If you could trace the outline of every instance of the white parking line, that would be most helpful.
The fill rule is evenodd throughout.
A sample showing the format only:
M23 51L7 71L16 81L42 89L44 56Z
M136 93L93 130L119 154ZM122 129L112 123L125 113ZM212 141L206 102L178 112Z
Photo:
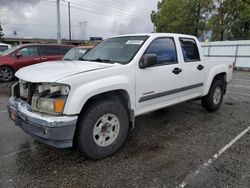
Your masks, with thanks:
M233 79L233 81L238 81L249 82L250 80L248 79Z
M7 113L9 111L3 110L5 111L0 111L0 113Z
M250 94L242 93L235 92L227 91L227 93L240 95L245 96L249 96L250 98Z
M241 101L241 99L234 97L226 95L226 96L228 99L232 99L237 101Z
M205 163L200 166L196 171L192 173L187 175L184 179L182 183L177 186L176 188L183 188L187 186L192 180L197 177L200 173L208 168L212 162L213 162L222 154L227 150L236 142L249 131L250 131L250 126L242 132L226 145L218 152L211 158Z

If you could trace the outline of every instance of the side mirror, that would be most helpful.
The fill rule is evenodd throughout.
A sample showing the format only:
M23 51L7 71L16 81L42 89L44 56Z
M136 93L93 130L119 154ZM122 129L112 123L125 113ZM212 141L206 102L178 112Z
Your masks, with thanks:
M157 64L158 59L156 54L147 54L143 55L139 63L139 67L142 69L144 69L148 67L150 67L156 64Z
M21 58L22 56L23 58L23 55L19 53L17 53L16 56L17 59Z

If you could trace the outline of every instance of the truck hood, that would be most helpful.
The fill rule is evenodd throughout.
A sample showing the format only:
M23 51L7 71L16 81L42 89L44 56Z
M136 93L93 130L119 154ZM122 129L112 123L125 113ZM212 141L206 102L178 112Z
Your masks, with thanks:
M104 69L105 69L116 66L116 64L108 64L95 62L81 61L52 61L54 62L50 62L42 63L25 67L16 72L15 76L21 79L26 81L35 83L44 82L55 82L63 78L69 77L73 75Z

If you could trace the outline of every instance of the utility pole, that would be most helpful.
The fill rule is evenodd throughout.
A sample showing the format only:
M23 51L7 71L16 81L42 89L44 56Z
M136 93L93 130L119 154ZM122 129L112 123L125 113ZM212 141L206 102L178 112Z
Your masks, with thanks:
M60 15L60 0L57 0L57 43L60 44L61 44L61 30Z
M70 2L68 2L68 9L69 23L69 41L71 44L71 20L70 7Z

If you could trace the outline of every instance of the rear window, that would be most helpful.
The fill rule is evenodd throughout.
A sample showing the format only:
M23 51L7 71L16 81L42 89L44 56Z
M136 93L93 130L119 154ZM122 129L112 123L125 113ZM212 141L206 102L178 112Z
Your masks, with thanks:
M59 55L63 55L62 51L61 50L61 46L41 46L39 47L40 53L40 55L43 56L48 56Z
M186 62L191 62L200 61L200 57L198 48L196 43L194 39L182 38L180 38L180 41L183 55L185 63Z

